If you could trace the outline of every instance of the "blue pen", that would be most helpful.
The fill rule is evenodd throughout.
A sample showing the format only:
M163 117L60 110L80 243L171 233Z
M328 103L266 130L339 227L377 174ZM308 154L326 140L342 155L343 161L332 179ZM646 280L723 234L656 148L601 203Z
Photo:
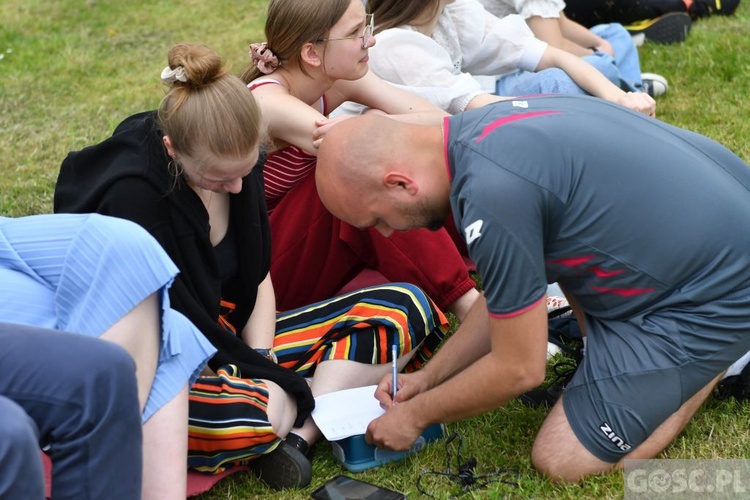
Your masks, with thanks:
M397 387L397 351L398 347L396 343L392 347L392 395L394 402L396 397Z

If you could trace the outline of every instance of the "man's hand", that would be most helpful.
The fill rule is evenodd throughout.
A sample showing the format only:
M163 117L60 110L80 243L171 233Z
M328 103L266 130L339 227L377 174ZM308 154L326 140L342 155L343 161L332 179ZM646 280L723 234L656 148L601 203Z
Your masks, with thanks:
M646 93L640 92L627 92L617 100L617 103L634 110L648 115L654 117L655 115L656 103L654 99Z
M368 426L365 437L366 441L380 448L401 451L408 450L420 436L424 430L409 413L408 409L410 405L394 405L385 414L371 422Z
M412 374L400 376L397 381L399 387L394 404L391 400L392 383L389 376L383 379L376 390L376 397L387 409L385 414L370 423L365 436L367 442L387 449L406 450L416 441L427 426L440 422L453 422L498 408L514 397L541 384L545 375L548 332L546 302L542 296L532 307L514 316L506 318L488 318L485 303L483 299L474 306L464 322L426 367ZM459 363L453 359L458 355L463 359Z
M411 374L399 374L397 380L398 385L395 402L392 397L393 392L392 383L392 375L389 374L383 377L377 387L374 395L384 409L389 410L395 405L406 401L429 389L430 385L422 370Z
M399 374L397 380L397 389L395 402L393 398L392 375L388 374L382 378L376 389L375 397L386 411L384 415L372 421L368 426L365 438L367 442L381 448L396 450L408 450L419 437L425 428L417 423L417 416L409 414L410 404L402 404L431 388L430 382L424 371L419 371L411 374Z

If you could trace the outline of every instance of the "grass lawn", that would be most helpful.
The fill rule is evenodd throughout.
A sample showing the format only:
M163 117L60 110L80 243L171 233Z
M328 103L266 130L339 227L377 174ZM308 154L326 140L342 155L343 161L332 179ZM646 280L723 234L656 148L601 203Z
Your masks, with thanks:
M246 49L249 42L261 41L266 2L257 0L241 2L187 0L162 2L99 0L6 0L0 4L0 198L0 215L16 216L51 212L55 178L61 161L69 150L78 149L106 138L118 122L135 112L156 107L163 93L159 78L169 47L175 42L196 41L220 51L238 73L247 62ZM659 119L699 132L725 144L748 162L750 156L750 106L744 101L750 93L750 5L742 3L733 18L712 18L696 22L686 43L672 46L644 45L640 50L643 70L664 74L670 82L669 92L657 102ZM588 480L584 485L567 486L549 483L530 469L529 453L535 433L547 411L531 410L513 401L502 409L446 427L463 435L463 457L477 456L479 474L506 468L518 469L520 478L516 486L496 482L473 496L479 498L618 498L623 496L623 474L613 473ZM711 400L661 458L750 458L748 429L750 406ZM328 443L317 445L312 486L307 490L280 493L270 491L252 476L239 474L224 480L201 499L308 498L313 488L345 470L334 461ZM447 450L438 442L410 459L359 474L359 478L417 496L416 479L424 469L444 470ZM449 496L446 485L432 485L437 497ZM675 259L690 258L675 248Z

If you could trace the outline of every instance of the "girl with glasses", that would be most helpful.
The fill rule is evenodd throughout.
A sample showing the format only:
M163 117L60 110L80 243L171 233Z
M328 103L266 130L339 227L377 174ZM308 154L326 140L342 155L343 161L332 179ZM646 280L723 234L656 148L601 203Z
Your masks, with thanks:
M374 18L373 14L367 14L365 18L365 27L360 36L347 36L339 38L326 38L318 40L319 42L332 41L345 40L349 40L355 38L361 38L362 42L362 48L367 49L369 48L374 29Z
M328 129L348 117L327 119L328 114L348 100L362 104L372 112L388 115L395 120L426 124L439 123L446 114L425 100L385 82L369 71L369 51L377 42L371 35L375 19L366 13L361 0L272 0L269 4L265 29L266 42L251 45L252 64L241 75L260 105L268 129L267 158L264 168L265 197L269 213L273 241L271 270L278 307L289 308L332 296L366 268L374 268L388 280L413 283L425 290L441 309L451 311L462 321L479 294L463 260L446 230L413 232L385 238L373 229L361 230L334 218L321 203L315 186L314 171L317 159L317 147Z

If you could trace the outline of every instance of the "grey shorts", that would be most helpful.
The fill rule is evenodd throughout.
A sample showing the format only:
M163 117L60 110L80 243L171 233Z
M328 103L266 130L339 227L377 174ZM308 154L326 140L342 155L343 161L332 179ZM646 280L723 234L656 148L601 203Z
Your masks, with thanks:
M578 369L563 393L563 408L573 431L585 448L601 460L615 463L647 439L660 424L715 377L750 350L750 289L746 288L706 304L660 310L624 321L608 320L586 317L586 353Z

